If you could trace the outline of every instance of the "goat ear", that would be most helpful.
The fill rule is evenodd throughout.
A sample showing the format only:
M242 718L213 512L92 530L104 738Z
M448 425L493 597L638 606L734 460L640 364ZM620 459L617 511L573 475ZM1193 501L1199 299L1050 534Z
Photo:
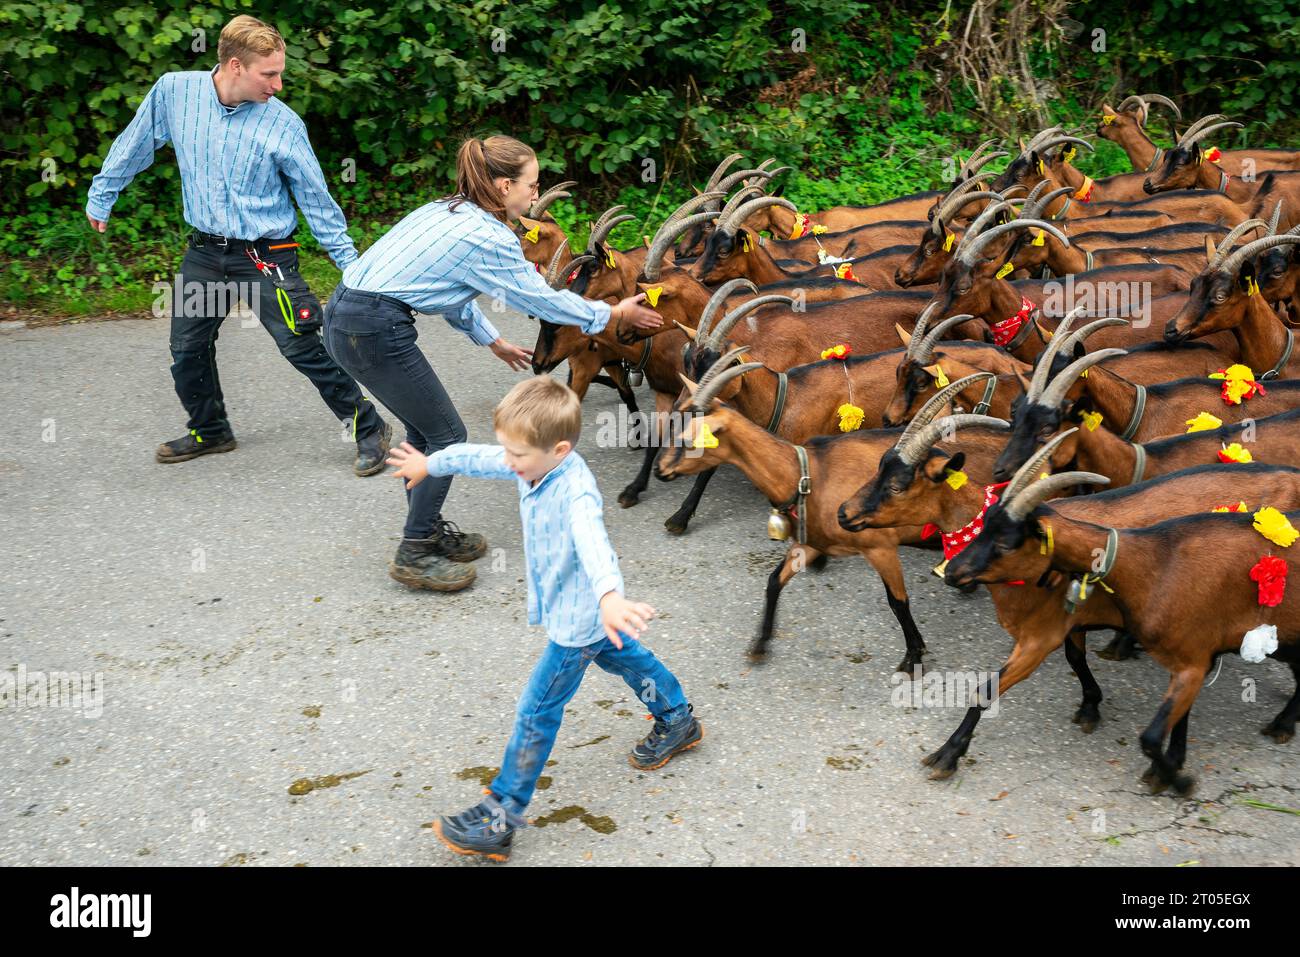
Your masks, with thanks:
M690 379L682 373L678 373L679 377L690 395L694 396L698 387L697 383Z
M1236 281L1242 290L1246 291L1248 295L1253 295L1252 289L1257 291L1255 268L1252 262L1248 261L1243 264Z
M1212 237L1208 233L1205 237L1205 249L1207 261L1207 264L1213 260L1216 250L1215 243Z
M922 474L931 482L937 484L945 479L945 473L948 468L960 469L960 463L954 466L949 464L955 457L950 457L940 453L935 453L930 455L922 465ZM962 452L957 454L964 459Z
M775 196L782 196L785 187L785 183L783 181L776 189L768 195Z
M1019 385L1022 394L1027 394L1031 382L1026 377L1021 371L1017 370L1013 373Z
M895 322L895 329L900 339L905 346L910 345L913 336L899 324Z
M1115 114L1116 110L1107 103L1103 102L1102 107L1101 107L1103 115Z

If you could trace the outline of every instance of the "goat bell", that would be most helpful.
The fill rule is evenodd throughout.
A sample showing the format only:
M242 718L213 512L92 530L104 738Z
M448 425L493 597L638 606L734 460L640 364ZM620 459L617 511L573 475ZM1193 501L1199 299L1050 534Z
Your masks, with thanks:
M767 525L768 536L770 540L783 541L790 537L792 529L789 517L778 509L773 508L770 513Z
M628 385L632 387L638 387L642 385L644 377L642 372L630 366L625 363L625 372Z

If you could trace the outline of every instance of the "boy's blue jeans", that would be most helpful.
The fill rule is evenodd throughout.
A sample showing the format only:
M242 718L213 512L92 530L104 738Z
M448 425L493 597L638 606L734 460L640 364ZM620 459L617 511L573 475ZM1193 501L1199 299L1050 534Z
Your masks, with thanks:
M687 713L687 702L678 680L646 646L623 634L623 649L616 649L606 637L583 647L565 647L549 641L519 701L514 728L499 773L489 788L507 810L521 815L530 801L561 724L565 706L575 694L592 660L605 671L621 677L657 719L669 724Z

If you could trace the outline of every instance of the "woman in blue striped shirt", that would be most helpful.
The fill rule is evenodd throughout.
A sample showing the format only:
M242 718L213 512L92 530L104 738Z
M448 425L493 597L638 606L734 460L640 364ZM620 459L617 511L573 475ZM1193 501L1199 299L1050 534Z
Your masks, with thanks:
M613 318L649 331L663 322L657 313L642 304L644 293L611 305L552 288L524 257L517 237L507 223L524 214L537 195L539 166L533 149L509 136L493 136L464 142L457 156L457 192L412 211L348 267L324 311L325 344L334 360L404 422L409 444L426 455L467 440L466 428L434 370L416 344L415 315L422 313L441 314L447 321L516 370L528 370L531 351L505 341L477 305L476 296L488 295L522 312L556 323L577 325L590 335L602 330ZM411 587L453 592L469 585L476 576L471 561L486 553L487 543L481 534L463 532L440 515L452 477L433 477L407 492L408 512L401 543L388 571L393 578Z

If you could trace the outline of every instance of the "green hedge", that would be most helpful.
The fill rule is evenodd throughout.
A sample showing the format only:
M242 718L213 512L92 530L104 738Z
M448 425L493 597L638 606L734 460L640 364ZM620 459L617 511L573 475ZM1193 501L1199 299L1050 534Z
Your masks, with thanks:
M737 148L755 161L770 155L797 168L785 192L804 208L873 202L938 184L952 155L989 133L1013 134L1028 126L1010 78L990 77L1006 94L980 105L956 78L949 59L969 6L965 0L872 3L849 0L676 0L415 2L370 7L306 0L279 14L263 13L287 37L289 58L283 99L307 121L314 145L360 244L366 244L403 212L447 190L456 146L464 135L495 129L511 132L539 150L544 183L567 177L582 183L574 204L557 204L557 218L576 227L609 202L622 201L651 223L684 197L722 155ZM220 27L245 5L90 0L84 3L0 3L0 218L0 299L68 308L172 269L184 233L175 165L167 150L118 200L108 238L90 235L81 212L90 178L158 74L212 65ZM1249 142L1287 144L1297 129L1293 107L1300 71L1295 58L1300 0L1262 0L1237 6L1162 0L1141 12L1115 0L1094 0L1069 7L1082 33L1029 46L1034 74L1052 82L1051 109L1058 122L1093 124L1100 100L1139 89L1189 98L1188 107L1252 120ZM1125 169L1122 153L1104 143L1088 169L1096 175ZM1050 0L1004 0L1002 8L1035 12ZM1106 30L1107 50L1094 53L1090 39L1096 26ZM642 221L615 235L629 242L647 227ZM642 181L645 157L656 163L656 181ZM496 27L504 28L505 52L492 49ZM196 29L206 31L206 52L194 51ZM346 160L355 161L356 182L343 181ZM800 30L807 48L791 49Z

